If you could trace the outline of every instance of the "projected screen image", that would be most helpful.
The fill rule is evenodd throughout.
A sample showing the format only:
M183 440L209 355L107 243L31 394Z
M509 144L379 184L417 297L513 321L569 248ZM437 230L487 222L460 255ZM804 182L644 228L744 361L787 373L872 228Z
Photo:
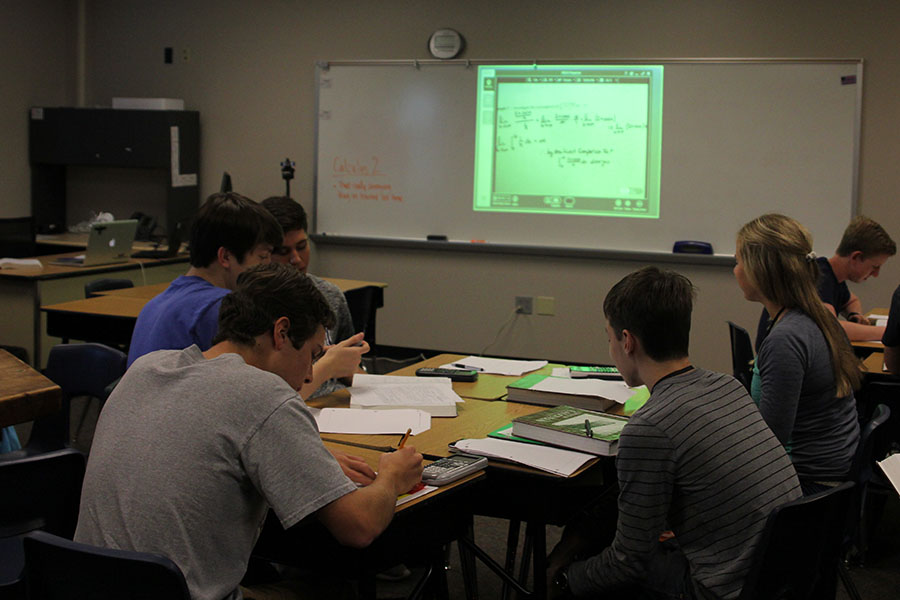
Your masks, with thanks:
M663 66L623 66L495 65L479 67L478 78L474 194L475 211L536 213L659 218L659 207Z

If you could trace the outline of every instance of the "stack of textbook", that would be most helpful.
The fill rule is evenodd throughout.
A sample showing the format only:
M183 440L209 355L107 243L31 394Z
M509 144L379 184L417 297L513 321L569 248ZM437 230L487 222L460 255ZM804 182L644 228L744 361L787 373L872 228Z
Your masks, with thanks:
M539 441L553 445L598 455L611 456L616 454L620 434L628 419L626 418L563 405L532 414L519 417L513 420L512 435Z
M531 374L507 385L507 400L518 402L548 406L564 405L598 411L604 411L617 404L623 404L636 393L635 389L630 388L622 381L611 381L595 379L576 379L535 374Z

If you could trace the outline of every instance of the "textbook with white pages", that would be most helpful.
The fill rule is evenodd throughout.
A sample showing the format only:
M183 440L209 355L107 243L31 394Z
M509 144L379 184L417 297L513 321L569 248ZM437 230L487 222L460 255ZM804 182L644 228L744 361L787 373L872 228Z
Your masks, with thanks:
M360 374L355 374L349 391L351 396L350 407L368 409L395 409L410 408L425 411L435 417L457 417L457 403L465 401L454 392L450 378L420 378L404 376L395 376Z
M482 439L462 439L452 444L452 448L458 451L521 464L566 477L570 476L585 464L598 457L590 454L546 446L540 446L518 442L489 438Z

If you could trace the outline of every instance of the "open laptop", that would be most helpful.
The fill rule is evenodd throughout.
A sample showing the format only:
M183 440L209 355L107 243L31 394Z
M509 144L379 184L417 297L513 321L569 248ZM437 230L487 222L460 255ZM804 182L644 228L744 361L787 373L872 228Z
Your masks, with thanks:
M120 220L93 224L90 230L85 254L73 257L60 257L50 263L55 265L83 267L128 262L129 260L138 224L138 220Z
M176 256L180 250L182 238L182 223L178 222L175 226L175 230L168 237L168 248L165 250L160 249L148 250L143 250L137 251L132 254L132 258L151 258L155 259L168 258Z

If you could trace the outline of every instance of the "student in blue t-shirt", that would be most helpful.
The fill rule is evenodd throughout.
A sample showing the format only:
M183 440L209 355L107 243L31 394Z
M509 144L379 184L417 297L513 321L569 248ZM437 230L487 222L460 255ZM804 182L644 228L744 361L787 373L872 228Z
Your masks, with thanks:
M186 274L174 280L164 292L151 300L142 310L137 320L128 355L129 366L138 358L150 352L163 349L184 349L196 343L202 352L211 347L213 338L217 331L217 320L221 299L235 287L238 275L251 266L268 263L274 248L282 243L282 231L276 220L259 204L239 194L230 192L214 194L202 205L191 227L190 244L190 268Z

